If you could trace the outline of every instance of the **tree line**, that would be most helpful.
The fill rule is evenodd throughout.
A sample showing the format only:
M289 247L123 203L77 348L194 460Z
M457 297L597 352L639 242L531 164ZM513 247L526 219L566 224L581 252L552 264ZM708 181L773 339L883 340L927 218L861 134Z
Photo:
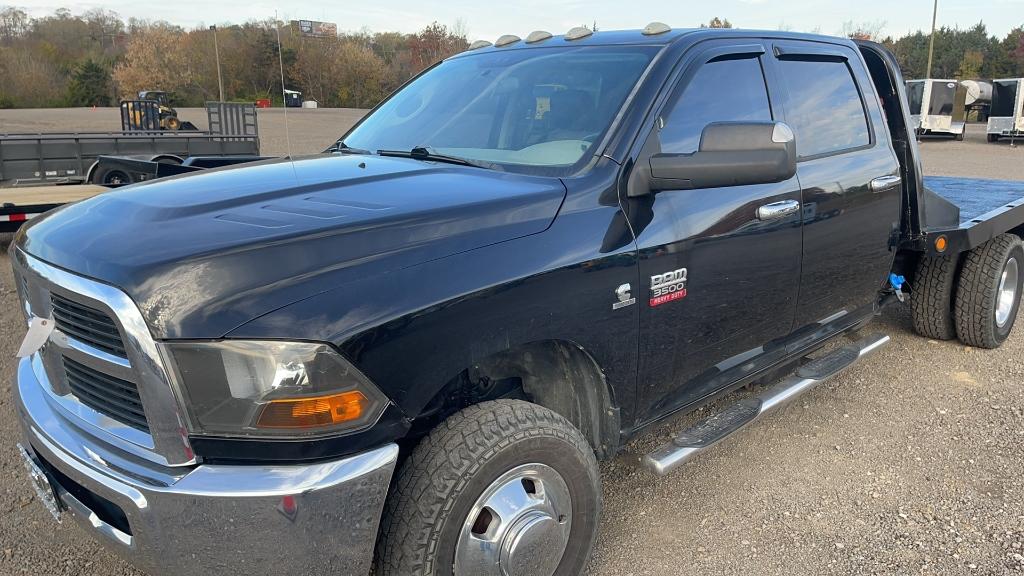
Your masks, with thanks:
M414 34L365 31L320 37L304 36L293 23L270 20L254 21L217 28L186 29L166 22L127 19L109 10L93 9L76 16L65 8L36 19L16 7L0 7L0 107L110 106L145 89L170 91L175 106L194 106L220 98L214 46L218 47L226 101L253 101L263 97L281 103L281 58L285 88L298 90L327 107L370 107L422 69L469 46L462 25L448 26L435 23ZM967 29L945 27L936 31L933 78L979 78L1024 77L1024 27L1017 27L1002 39L989 34L982 22ZM880 35L885 23L846 24L838 34L879 40L895 53L907 78L924 77L930 36L920 31L897 38ZM701 27L732 27L730 20L715 18Z
M0 107L110 106L125 98L132 98L141 90L162 90L171 93L174 106L196 106L219 97L214 33L219 51L225 100L251 102L262 97L281 102L281 65L283 61L285 88L298 90L327 107L371 107L419 71L441 59L466 49L469 43L459 25L451 27L435 23L414 34L363 31L324 37L304 36L293 23L265 20L221 27L188 30L163 21L123 20L111 10L94 9L77 16L62 8L50 16L31 18L21 9L6 7L0 9Z

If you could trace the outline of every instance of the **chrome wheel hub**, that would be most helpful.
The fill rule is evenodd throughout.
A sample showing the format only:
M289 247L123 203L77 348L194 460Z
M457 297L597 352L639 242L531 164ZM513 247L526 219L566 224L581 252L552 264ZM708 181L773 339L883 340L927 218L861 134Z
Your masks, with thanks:
M571 497L567 485L561 475L552 468L542 464L526 464L508 471L489 485L477 500L463 524L456 547L454 573L459 576L551 576L557 568L568 542L571 525Z
M1005 326L1010 319L1013 308L1016 302L1016 298L1019 280L1019 266L1016 258L1010 258L1007 262L1002 273L997 294L996 317L996 325L1001 328Z

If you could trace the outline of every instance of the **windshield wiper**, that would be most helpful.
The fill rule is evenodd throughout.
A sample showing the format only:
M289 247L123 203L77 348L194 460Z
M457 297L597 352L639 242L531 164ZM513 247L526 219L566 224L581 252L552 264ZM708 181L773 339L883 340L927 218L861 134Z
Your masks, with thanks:
M400 157L410 158L427 161L435 161L466 166L470 166L488 169L500 169L495 165L490 163L453 156L437 153L430 148L425 146L417 146L408 151L400 150L378 150L377 154L381 156Z
M345 144L343 141L339 140L324 152L331 153L366 155L372 154L372 151L351 147Z

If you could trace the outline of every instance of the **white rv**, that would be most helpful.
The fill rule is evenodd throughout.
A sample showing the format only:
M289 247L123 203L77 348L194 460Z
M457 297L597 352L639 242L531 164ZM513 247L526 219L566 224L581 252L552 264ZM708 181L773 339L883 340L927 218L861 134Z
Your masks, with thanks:
M959 140L963 140L966 123L966 108L967 89L954 79L922 79L906 81L906 85L912 121L919 134L948 134Z
M989 116L987 129L989 142L994 142L1003 137L1015 137L1024 138L1024 78L1013 78L1009 79L998 79L993 81L992 103Z

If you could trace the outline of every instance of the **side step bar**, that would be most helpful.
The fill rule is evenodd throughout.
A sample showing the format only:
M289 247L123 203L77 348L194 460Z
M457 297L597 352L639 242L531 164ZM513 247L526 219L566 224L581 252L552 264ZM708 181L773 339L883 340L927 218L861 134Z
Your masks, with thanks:
M794 374L758 396L741 400L676 435L670 442L664 444L645 456L644 465L658 476L667 474L695 455L749 424L768 412L780 407L800 394L810 389L877 350L890 341L889 336L877 334L837 349L802 366Z

